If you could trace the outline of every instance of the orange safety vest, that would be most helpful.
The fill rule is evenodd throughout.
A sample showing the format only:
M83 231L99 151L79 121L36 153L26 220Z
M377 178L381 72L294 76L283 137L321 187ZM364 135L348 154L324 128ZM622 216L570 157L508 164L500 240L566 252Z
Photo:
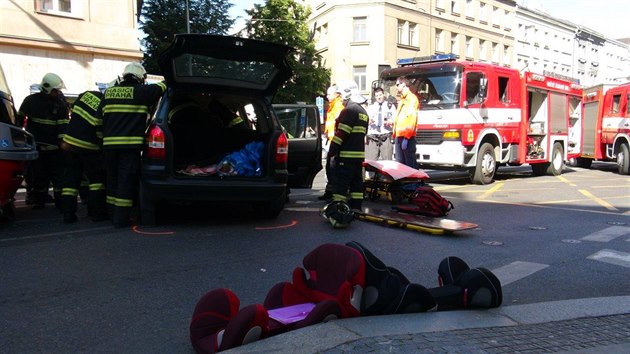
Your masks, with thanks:
M419 106L418 98L410 90L405 93L403 93L402 98L398 106L396 118L394 121L393 132L393 137L402 137L409 139L416 135L417 123L417 118Z
M344 108L343 103L341 97L337 97L329 103L329 107L326 113L325 130L324 132L327 137L328 141L332 140L335 135L335 124L336 120L340 113Z

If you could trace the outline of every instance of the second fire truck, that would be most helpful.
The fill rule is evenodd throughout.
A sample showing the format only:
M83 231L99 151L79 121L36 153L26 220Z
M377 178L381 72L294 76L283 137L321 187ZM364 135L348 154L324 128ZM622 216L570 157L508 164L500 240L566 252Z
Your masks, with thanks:
M606 161L616 161L619 173L623 175L630 175L630 82L619 86L603 85L598 85L584 90L584 137L582 154L576 161L577 166L586 168L590 167L593 160Z
M566 160L578 157L581 153L582 131L582 105L583 91L579 86L563 80L528 72L521 74L518 70L487 63L456 61L453 55L440 55L429 59L419 58L399 61L400 67L386 70L381 73L378 85L393 99L397 93L395 86L396 79L403 76L411 79L411 90L416 93L420 101L416 139L417 143L417 157L420 167L469 171L471 179L476 184L492 183L498 166L529 164L534 175L561 175Z

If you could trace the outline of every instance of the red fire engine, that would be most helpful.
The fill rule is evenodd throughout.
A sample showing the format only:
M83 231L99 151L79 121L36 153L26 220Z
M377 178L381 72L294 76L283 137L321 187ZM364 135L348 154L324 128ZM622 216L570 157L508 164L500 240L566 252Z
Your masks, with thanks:
M487 63L456 61L455 55L436 55L428 59L424 58L402 59L397 63L401 66L381 72L379 83L391 100L397 95L395 84L397 78L404 76L411 80L411 89L419 97L420 105L416 138L417 142L417 158L421 167L427 168L469 171L472 181L477 184L492 183L498 166L530 164L535 175L560 175L566 160L578 157L581 152L582 133L581 104L583 91L579 86L563 80L528 72L521 74L518 70Z
M630 82L619 86L599 85L584 90L584 137L582 154L576 161L579 167L589 168L593 160L610 161L616 161L619 173L625 175L630 175Z

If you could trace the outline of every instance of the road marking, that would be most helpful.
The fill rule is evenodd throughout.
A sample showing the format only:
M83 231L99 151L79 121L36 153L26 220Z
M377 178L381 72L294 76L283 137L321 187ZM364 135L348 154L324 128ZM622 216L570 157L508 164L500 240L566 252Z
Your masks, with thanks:
M614 207L610 204L604 200L593 195L589 192L588 191L583 189L581 189L577 190L581 193L594 201L609 210L619 211L618 210L618 209Z
M569 180L562 176L556 176L559 180L569 185L569 186L576 187L577 185Z
M478 199L485 199L493 193L503 187L504 183L502 182L498 183L496 183L496 185L491 188L484 193L480 196L479 195Z
M616 238L630 233L630 227L624 226L611 226L588 235L582 238L582 240L601 242L608 242Z
M587 259L590 259L607 263L621 266L625 267L630 268L630 253L606 249L600 251L587 257Z
M539 271L548 267L550 265L529 262L517 261L509 264L496 269L492 271L497 277L500 281L502 286L504 286L533 274Z

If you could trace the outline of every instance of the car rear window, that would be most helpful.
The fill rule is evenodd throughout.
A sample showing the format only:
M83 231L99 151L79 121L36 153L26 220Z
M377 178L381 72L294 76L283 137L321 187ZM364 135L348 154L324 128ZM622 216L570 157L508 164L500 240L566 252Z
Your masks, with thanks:
M175 69L175 79L179 82L205 82L209 79L215 79L214 83L219 83L224 79L226 84L237 81L241 84L248 83L257 88L265 88L270 80L272 80L276 74L277 70L272 63L261 61L236 61L232 59L228 60L200 55L188 54L184 54L174 59Z

